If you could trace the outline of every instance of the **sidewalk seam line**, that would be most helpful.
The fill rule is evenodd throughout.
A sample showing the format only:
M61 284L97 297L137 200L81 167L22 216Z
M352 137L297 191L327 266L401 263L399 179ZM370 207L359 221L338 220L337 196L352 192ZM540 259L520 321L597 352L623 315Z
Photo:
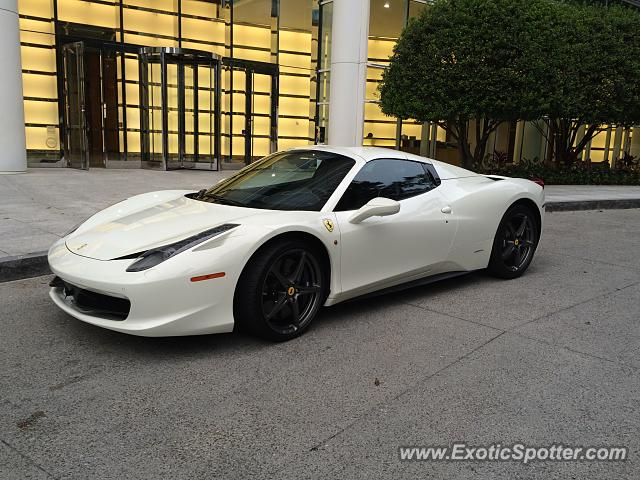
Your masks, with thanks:
M564 256L570 258L582 260L589 262L599 263L605 265L626 269L633 271L640 271L640 267L635 266L631 265L621 265L619 264L606 262L601 260L597 260L592 258L587 258L560 252L545 252L545 254Z
M12 217L8 217L12 220L21 223L21 224L40 231L41 232L45 234L49 234L59 238L62 238L57 234L48 230L46 230L39 226L32 224L34 223L26 222Z
M461 317L456 316L451 314L436 310L432 308L408 302L401 302L407 305L412 306L420 309L429 311L434 313L452 318L469 323L480 326L492 329L503 333L507 331L507 330L497 327L478 322Z
M0 437L0 442L7 446L10 449L15 452L23 458L28 461L38 469L44 473L51 478L58 479L58 478L39 464L26 454L20 451L20 450L1 438Z
M517 329L529 324L537 322L540 320L550 317L556 314L590 302L593 300L599 299L634 286L640 284L640 281L636 281L632 283L625 285L621 287L617 287L613 290L606 292L600 294L585 300L576 303L545 314L512 327L506 330L508 332L513 332Z
M521 338L533 341L533 342L540 343L552 347L566 350L570 352L590 358L613 364L617 366L630 369L636 371L640 370L640 368L627 363L623 363L604 357L603 357L579 350L563 345L557 344L541 339L535 338L519 333L511 331L504 332L506 333Z
M630 364L599 356L563 345L554 343L541 339L530 337L516 331L520 327L554 315L555 314L575 307L596 299L617 293L617 292L633 286L640 284L640 281L597 296L592 298L568 307L564 307L548 314L543 315L525 323L516 326L512 329L505 330L461 317L435 310L431 308L405 302L402 303L421 309L452 318L475 325L490 328L508 334L552 347L566 350L572 353L583 355L589 358L601 360L622 367L631 369L635 371L640 370L640 368Z
M430 374L420 379L412 385L390 398L370 408L364 412L355 419L330 436L315 444L309 451L316 451L322 446L330 442L352 427L374 411L379 410L382 406L387 405L403 396L417 387L424 384L441 373L477 352L507 332L502 331L458 358Z

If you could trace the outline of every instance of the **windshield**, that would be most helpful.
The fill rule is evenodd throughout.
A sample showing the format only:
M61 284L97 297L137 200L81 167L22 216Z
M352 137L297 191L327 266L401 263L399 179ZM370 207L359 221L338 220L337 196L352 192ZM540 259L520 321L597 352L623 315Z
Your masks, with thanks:
M260 160L195 197L200 200L245 207L280 210L298 210L319 211L355 163L353 159L335 153L313 150L298 150L274 154Z

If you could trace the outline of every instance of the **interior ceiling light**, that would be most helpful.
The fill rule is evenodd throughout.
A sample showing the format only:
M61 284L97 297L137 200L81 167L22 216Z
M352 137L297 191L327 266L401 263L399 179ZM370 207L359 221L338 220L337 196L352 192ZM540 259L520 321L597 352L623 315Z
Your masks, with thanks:
M386 2L385 0L384 7L384 8L388 8L386 9L390 8L390 4L388 0Z

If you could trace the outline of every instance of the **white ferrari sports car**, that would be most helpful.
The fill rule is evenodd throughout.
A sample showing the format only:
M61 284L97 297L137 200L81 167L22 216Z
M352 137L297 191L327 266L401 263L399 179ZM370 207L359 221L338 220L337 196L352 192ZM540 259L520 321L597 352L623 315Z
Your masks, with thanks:
M230 332L238 325L251 333L274 340L287 340L305 331L320 309L358 296L484 269L503 279L520 276L531 262L541 234L544 210L544 187L530 180L482 175L444 163L390 149L313 146L273 154L250 165L211 187L197 192L180 190L159 191L133 196L94 215L52 246L47 257L54 275L49 296L63 311L85 322L121 332L145 336L170 336Z

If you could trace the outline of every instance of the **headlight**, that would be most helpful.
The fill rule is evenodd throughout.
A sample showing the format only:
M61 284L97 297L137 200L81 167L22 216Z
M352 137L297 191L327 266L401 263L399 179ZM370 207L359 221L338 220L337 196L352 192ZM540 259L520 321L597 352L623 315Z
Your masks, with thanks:
M137 272L149 269L184 251L189 249L203 242L219 235L238 226L238 224L224 224L202 232L186 239L161 247L149 250L144 253L125 270L128 272Z

